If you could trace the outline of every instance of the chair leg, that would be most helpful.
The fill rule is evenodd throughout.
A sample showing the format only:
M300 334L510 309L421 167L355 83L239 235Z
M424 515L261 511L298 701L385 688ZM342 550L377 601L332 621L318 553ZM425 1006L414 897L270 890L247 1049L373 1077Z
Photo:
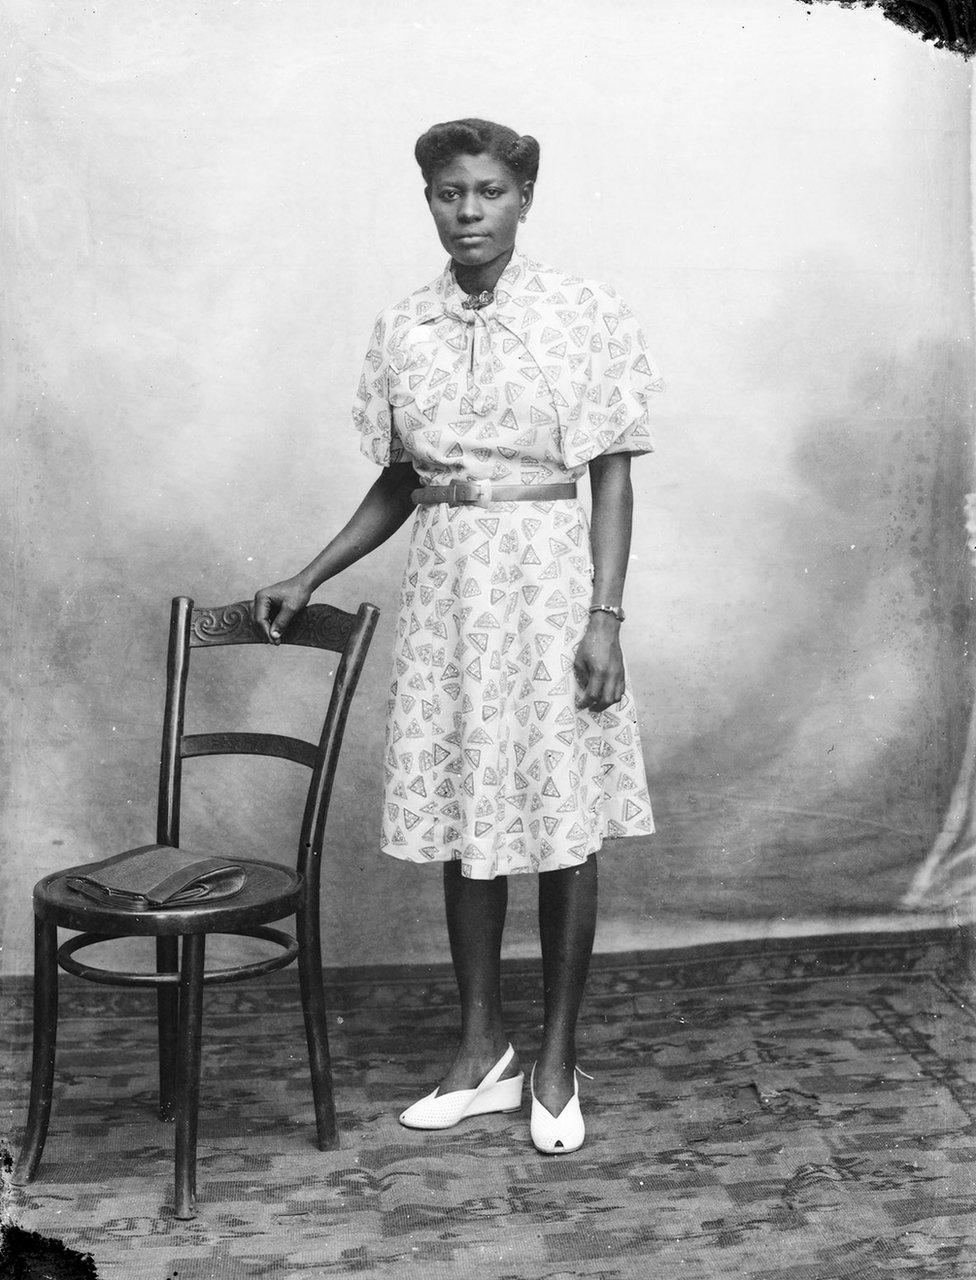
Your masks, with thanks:
M176 1219L185 1220L195 1218L196 1182L196 1149L200 1078L204 962L205 958L205 934L191 934L183 937L179 992L179 1017L177 1074L174 1208Z
M299 947L298 961L317 1133L317 1145L320 1150L336 1149L340 1145L332 1082L331 1060L328 1039L325 997L322 970L320 932L317 919L306 919L305 912L299 911L296 920L296 930Z
M172 1120L175 1115L176 1093L178 1012L179 993L176 984L166 984L157 987L157 1011L159 1070L159 1115L162 1120ZM161 937L156 940L157 973L177 973L179 969L178 939L174 937Z
M34 917L35 957L33 988L33 1053L29 1109L24 1139L13 1175L14 1184L29 1183L34 1177L45 1145L52 1103L58 1012L57 926Z

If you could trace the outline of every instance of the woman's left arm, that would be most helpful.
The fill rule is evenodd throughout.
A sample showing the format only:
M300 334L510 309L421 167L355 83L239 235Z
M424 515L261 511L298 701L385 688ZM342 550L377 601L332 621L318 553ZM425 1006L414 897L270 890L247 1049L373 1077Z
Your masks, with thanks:
M592 499L591 530L591 547L594 570L592 603L620 607L628 562L632 529L633 495L630 473L630 455L626 453L602 454L589 462ZM590 613L589 623L575 655L575 670L578 683L577 706L601 712L619 701L624 691L624 666L619 641L620 620L608 612Z

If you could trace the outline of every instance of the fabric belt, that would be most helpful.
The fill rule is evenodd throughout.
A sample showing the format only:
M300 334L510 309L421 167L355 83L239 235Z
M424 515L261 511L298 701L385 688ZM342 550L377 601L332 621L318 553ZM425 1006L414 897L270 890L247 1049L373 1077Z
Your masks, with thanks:
M445 503L451 506L470 505L484 507L493 502L546 501L575 498L578 491L575 482L534 485L493 485L490 480L456 481L446 486L429 485L413 490L411 496L415 505Z

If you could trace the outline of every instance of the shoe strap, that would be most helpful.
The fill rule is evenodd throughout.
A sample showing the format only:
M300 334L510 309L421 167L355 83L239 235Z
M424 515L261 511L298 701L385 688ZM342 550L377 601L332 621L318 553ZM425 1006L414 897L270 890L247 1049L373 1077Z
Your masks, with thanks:
M512 1061L515 1055L514 1047L510 1043L506 1052L484 1078L478 1088L479 1090L489 1088L498 1082L502 1074Z
M595 1078L578 1066L574 1067L574 1091L578 1084L575 1078L577 1073L590 1080ZM534 1078L535 1062L531 1070L530 1083L530 1091L534 1099Z

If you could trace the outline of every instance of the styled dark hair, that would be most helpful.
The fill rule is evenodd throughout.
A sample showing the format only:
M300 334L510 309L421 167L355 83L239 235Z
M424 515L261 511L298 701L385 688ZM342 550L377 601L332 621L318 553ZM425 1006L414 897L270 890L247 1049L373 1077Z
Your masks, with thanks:
M421 169L425 182L429 186L435 173L458 155L488 155L502 163L521 181L535 180L538 172L540 153L539 142L532 136L518 134L508 127L477 118L467 118L433 125L418 140L415 147L415 157Z

